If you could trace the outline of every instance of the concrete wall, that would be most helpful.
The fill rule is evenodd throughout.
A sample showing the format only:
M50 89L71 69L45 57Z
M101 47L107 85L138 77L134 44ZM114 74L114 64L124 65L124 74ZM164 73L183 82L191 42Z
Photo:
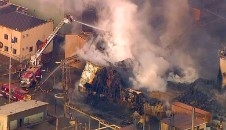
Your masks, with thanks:
M37 52L37 48L38 49L36 44L38 40L43 41L53 32L53 22L51 21L44 24L33 28L23 32L22 32L21 49L20 47L21 53L21 58L24 59L30 59L30 56L35 54ZM46 49L45 49L44 53L51 52L53 48L53 46L52 41ZM33 49L30 53L29 49L31 46Z
M23 32L21 32L14 30L1 26L0 27L0 42L2 42L3 46L4 47L0 48L0 53L6 56L10 57L10 56L14 59L20 61L22 61L26 59L30 59L30 56L34 54L37 50L36 42L39 40L43 41L50 35L53 30L53 22L47 22L47 23L40 25L30 29ZM46 52L48 52L52 51L53 46L51 43L48 48L47 47ZM15 37L17 38L17 42L12 44L11 39L13 38ZM4 39L4 34L7 34L8 36L8 40L6 39ZM29 52L29 47L33 47L33 51ZM8 48L8 51L5 50L5 48ZM12 45L12 50L10 49L11 47Z
M0 47L0 53L9 57L10 56L12 56L13 59L19 60L20 58L20 50L19 52L20 48L21 34L21 32L14 30L1 26L0 27L0 41L3 45L1 49ZM15 37L17 38L17 42L14 44L11 43L11 39L13 38ZM13 54L13 49L16 49L16 54ZM5 40L4 35L7 35L8 37L8 39L6 39ZM11 44L12 46L12 51L11 51L10 47L11 49ZM8 48L8 50L4 50L7 48Z
M82 48L86 41L86 40L78 35L66 35L65 38L65 58L72 57L70 56L75 55L76 51L77 51L81 48ZM79 62L74 64L70 64L70 66L80 69L83 69L85 65L85 62L81 61Z
M33 109L28 110L18 113L7 116L5 115L0 115L0 130L10 130L8 129L13 130L22 127L25 125L30 125L39 123L45 120L47 115L47 105L45 105L43 106L37 107Z
M7 130L7 116L1 115L0 118L0 130Z
M6 124L11 127L10 128L11 130L13 126L14 128L16 124L16 128L19 128L24 126L25 125L30 125L34 124L39 123L45 120L47 116L47 105L43 105L45 106L40 106L32 109L17 113L13 114L8 116L8 120Z

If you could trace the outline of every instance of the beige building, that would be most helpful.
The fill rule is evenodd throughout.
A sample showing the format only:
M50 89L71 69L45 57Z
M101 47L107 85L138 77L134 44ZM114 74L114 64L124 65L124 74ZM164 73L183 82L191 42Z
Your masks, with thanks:
M10 56L14 59L21 62L27 59L30 59L30 56L35 54L38 48L42 42L43 41L52 33L53 29L53 23L52 21L48 21L42 20L37 18L18 11L11 11L13 12L5 13L0 15L0 54L10 57ZM48 52L52 51L52 46L53 48L52 42L47 48L44 52Z
M71 56L75 55L78 50L81 49L86 42L89 37L90 35L91 37L91 33L83 33L85 32L81 33L77 35L72 34L70 35L66 35L65 38L65 58L71 57ZM83 69L85 65L85 62L83 61L81 61L78 63L79 62L72 64L69 65L79 69Z
M220 57L219 61L220 71L222 79L221 83L223 84L221 84L223 89L226 85L226 48L223 48L223 49L219 51L219 55Z
M26 126L30 126L35 124L43 122L47 117L47 111L48 103L34 100L28 100L24 101L20 101L8 104L0 107L0 130L12 130L20 128L25 128Z

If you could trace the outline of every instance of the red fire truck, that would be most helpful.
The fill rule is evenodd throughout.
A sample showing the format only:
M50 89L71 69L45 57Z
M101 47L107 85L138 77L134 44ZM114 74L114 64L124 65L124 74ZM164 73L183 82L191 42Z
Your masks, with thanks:
M21 75L21 87L31 87L37 85L41 78L41 67L42 69L41 57L44 51L56 35L57 33L60 29L65 23L73 23L71 22L75 21L72 16L68 15L58 24L58 25L54 30L48 37L40 46L35 54L31 56L31 58L29 66Z
M27 100L31 100L31 95L28 94L28 92L19 87L15 86L17 85L12 84L10 85L11 95L11 100L14 101ZM3 84L1 87L1 92L4 97L8 98L9 96L9 84Z
M26 70L21 76L21 81L20 85L22 88L26 88L33 87L37 84L38 84L41 79L42 75L41 77L41 66L33 66L35 67L31 67Z

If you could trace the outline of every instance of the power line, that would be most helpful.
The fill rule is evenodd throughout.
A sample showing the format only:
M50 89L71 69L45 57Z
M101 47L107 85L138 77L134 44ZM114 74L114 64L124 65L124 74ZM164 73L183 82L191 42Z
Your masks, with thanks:
M222 19L226 20L226 18L214 12L209 10L210 9L205 9L205 11L218 17Z

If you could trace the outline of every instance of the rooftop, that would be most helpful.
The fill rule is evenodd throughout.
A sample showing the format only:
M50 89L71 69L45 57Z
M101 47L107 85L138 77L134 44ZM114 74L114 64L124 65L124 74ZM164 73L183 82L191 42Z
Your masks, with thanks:
M186 110L192 112L192 106L185 104L181 102L175 102L171 105L174 106L176 106ZM200 114L207 115L211 114L211 113L198 108L195 108L195 112ZM173 112L174 110L174 108L172 107Z
M171 121L171 123L174 122L172 125L176 128L181 130L185 130L191 128L192 122L192 117L191 115L183 114L176 114L175 113L174 118L171 118L172 119L174 119L174 121ZM199 126L203 124L206 124L207 122L199 118L195 118L194 122L194 126ZM170 118L168 118L169 117L165 118L162 120L160 121L166 124L170 125L170 122Z
M16 11L12 12L0 15L0 25L3 26L4 26L11 29L20 31L24 31L29 29L40 25L44 23L46 23L46 21L44 20L39 19L35 17L22 13L18 12L19 11Z
M81 32L83 33L75 34L67 34L66 36L69 38L75 38L77 36L83 39L84 40L86 40L94 34L90 32Z
M19 11L24 12L22 11L26 12L28 9L24 7L19 6L11 3L3 2L5 1L0 1L0 15L5 14L16 11Z
M7 3L5 4L0 1L0 15L12 12L17 10L17 6L12 4Z
M21 100L23 101L19 101L11 103L6 105L0 106L0 115L2 115L6 116L21 112L32 109L33 108L39 107L42 106L49 104L48 103L40 101L34 100L25 100L27 101Z
M92 34L91 32L83 32L79 34L78 35L78 36L85 40L87 40L87 38L88 38L93 35Z

